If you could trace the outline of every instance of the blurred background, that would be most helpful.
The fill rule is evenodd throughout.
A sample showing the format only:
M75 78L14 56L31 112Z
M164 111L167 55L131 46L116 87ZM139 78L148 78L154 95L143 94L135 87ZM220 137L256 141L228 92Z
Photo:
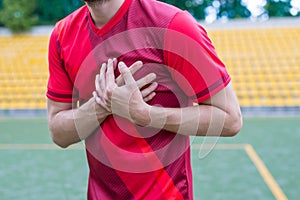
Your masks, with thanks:
M191 13L207 31L220 57L227 67L243 113L244 125L240 133L233 138L223 138L212 140L218 143L212 152L201 159L199 145L211 141L196 137L192 146L192 158L195 186L195 200L202 199L206 200L225 199L235 200L246 199L280 200L291 199L299 200L300 160L300 125L300 0L165 0L165 1ZM49 136L46 114L46 88L48 76L47 52L50 33L56 22L84 4L81 0L0 0L0 196L0 200L25 199L86 199L88 168L86 161L84 146L79 144L64 150L60 149L54 145Z
M207 30L221 58L225 63L232 76L234 85L244 113L248 114L261 112L266 113L272 111L298 114L300 105L299 76L299 32L300 0L175 0L165 0L165 1L191 13ZM0 116L18 112L21 113L29 108L30 113L43 113L45 108L45 88L47 77L47 51L48 37L54 24L67 15L84 4L81 0L30 0L0 0L0 37L1 46L0 65L1 69L0 90ZM2 37L10 35L16 37Z
M258 21L266 20L273 17L285 17L300 16L300 0L164 0L162 1L176 6L191 13L197 20L204 20L208 23L212 23L217 20L220 20L224 22L231 19L244 18L250 18L251 20ZM15 31L22 31L36 25L51 25L84 4L81 0L54 0L50 1L44 0L31 0L30 2L25 0L0 0L0 25L5 26Z

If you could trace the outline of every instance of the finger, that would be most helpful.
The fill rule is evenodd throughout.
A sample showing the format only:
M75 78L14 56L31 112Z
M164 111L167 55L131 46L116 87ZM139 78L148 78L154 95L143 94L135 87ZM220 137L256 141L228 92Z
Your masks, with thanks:
M111 110L102 100L97 94L98 93L94 91L93 93L93 97L94 97L97 104L98 104L107 111L110 112L111 112Z
M114 71L116 69L117 65L117 58L113 58L113 65Z
M106 79L106 87L111 89L115 87L116 83L115 82L115 78L113 65L113 61L114 60L110 59L109 58L107 66Z
M147 85L148 84L149 84L155 80L156 79L156 75L153 73L151 73L142 78L137 81L137 84L139 88L140 89Z
M97 92L100 92L101 91L100 84L100 76L101 75L97 74L95 80L95 88Z
M136 61L136 62L132 64L129 68L130 71L133 76L140 68L141 70L141 68L143 65L142 61Z
M103 63L100 72L99 80L100 90L97 91L99 95L102 100L104 99L108 99L107 94L105 91L106 91L107 83L106 77L107 69L108 66L107 63Z
M149 86L142 90L141 93L143 97L144 98L148 96L149 95L154 92L158 85L155 81L154 83L153 83Z
M147 102L153 99L156 94L157 93L153 92L152 93L148 95L148 96L143 98L144 101Z
M106 82L105 78L107 77L105 77L107 66L107 64L105 63L103 63L101 68L100 70L100 74L99 78L100 86L101 90L104 90L106 86Z
M129 67L129 69L132 75L134 75L143 65L144 64L140 61L138 61L134 63ZM123 80L122 76L118 76L120 77L117 77L116 82L118 86L122 85L124 84L124 80Z
M118 66L119 68L119 70L124 80L125 84L132 85L132 84L136 84L136 83L130 71L125 64L126 63L120 62Z

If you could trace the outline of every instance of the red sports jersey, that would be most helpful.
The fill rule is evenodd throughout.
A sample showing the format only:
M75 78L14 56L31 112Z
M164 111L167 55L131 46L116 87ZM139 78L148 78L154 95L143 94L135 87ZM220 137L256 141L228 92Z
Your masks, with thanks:
M218 57L204 29L187 13L167 4L152 0L125 0L122 6L111 20L101 28L97 28L93 23L87 7L84 6L56 24L50 39L49 52L49 76L47 97L57 102L74 102L79 101L81 105L90 99L95 88L94 84L95 76L99 71L101 64L114 57L130 66L134 62L140 60L145 64L135 75L135 79L141 77L153 71L157 76L158 87L155 91L156 95L148 104L175 108L191 106L193 101L200 102L207 99L222 89L229 83L230 79L224 65ZM153 128L136 126L125 119L111 114L92 135L85 140L87 153L87 157L90 170L88 189L88 199L142 199L146 200L193 199L192 171L190 161L189 137ZM119 76L118 69L114 75Z

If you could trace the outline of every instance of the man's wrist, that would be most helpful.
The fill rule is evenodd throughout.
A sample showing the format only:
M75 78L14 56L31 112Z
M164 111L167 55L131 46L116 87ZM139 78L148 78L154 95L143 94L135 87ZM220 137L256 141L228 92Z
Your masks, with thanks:
M146 103L145 103L137 109L129 111L133 122L134 123L140 126L148 126L151 122L151 118L150 114L151 106Z
M152 106L145 103L147 105L141 109L133 114L133 120L135 124L146 127L151 127L159 129L163 129L166 124L167 116L166 110L162 107L156 106Z
M96 102L95 98L92 98L92 99L94 106L95 113L97 118L100 123L102 123L106 117L107 117L112 114L105 109L99 104Z
M149 122L148 126L151 127L159 129L164 129L165 126L167 122L167 111L164 107L156 106L151 106L149 113L150 118L150 122Z

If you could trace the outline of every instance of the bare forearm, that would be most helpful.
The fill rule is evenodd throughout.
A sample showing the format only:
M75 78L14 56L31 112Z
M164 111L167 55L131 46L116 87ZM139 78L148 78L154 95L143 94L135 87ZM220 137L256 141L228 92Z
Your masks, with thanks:
M164 129L176 133L187 135L193 135L204 136L208 135L213 136L233 136L240 130L242 123L240 111L238 102L230 82L226 87L207 99L201 102L201 105L183 108L167 108L152 106L149 105L143 101L143 96L139 89L139 86L124 63L119 63L118 67L122 77L124 78L125 84L121 86L116 85L114 81L114 72L110 59L107 65L107 70L100 71L100 77L106 77L100 79L96 86L99 100L104 99L104 100L98 103L111 108L111 112L116 115L123 117L138 125L144 126L148 126L160 129ZM105 87L99 87L102 85L106 85L106 89L102 89Z
M149 111L150 115L142 122L136 122L138 123L161 129L164 129L175 133L192 136L232 136L236 134L239 130L240 118L219 108L209 105L197 105L197 106L182 108L170 108L154 107L156 106L149 107Z
M79 142L83 140L93 133L95 130L104 120L109 114L108 112L103 109L98 105L96 105L94 99L92 98L79 108L75 109L64 110L56 113L49 121L49 125L51 133L52 138L55 143L64 148L72 144Z

